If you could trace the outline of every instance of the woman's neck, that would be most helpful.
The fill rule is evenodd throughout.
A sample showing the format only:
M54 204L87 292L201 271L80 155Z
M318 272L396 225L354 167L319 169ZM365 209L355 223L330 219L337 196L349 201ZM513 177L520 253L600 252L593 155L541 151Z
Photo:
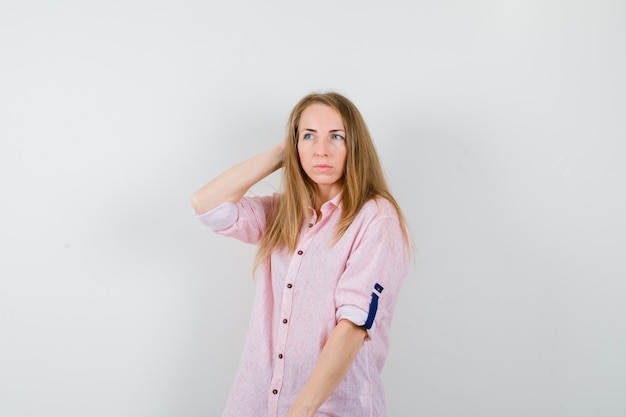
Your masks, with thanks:
M335 197L342 191L342 187L330 186L322 187L318 185L317 187L317 191L315 199L313 206L318 215L320 214L321 207L327 202L331 200Z

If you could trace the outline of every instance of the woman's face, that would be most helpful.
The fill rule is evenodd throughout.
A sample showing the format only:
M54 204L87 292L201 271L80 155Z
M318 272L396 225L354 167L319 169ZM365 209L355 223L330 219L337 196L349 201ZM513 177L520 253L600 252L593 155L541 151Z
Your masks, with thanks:
M331 199L343 189L343 178L346 162L347 153L345 128L341 117L337 111L327 105L315 103L309 106L302 112L299 123L297 148L300 162L307 176L317 184L317 191L318 197L322 203Z

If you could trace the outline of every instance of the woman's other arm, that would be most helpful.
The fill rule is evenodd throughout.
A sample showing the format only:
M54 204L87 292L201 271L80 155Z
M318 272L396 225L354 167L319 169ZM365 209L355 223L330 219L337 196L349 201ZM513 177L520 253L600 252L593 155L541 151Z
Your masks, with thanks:
M282 166L284 150L284 143L273 147L267 151L251 158L230 168L206 184L192 195L192 206L196 214L204 214L223 203L239 201L252 186Z
M302 390L299 394L286 417L312 417L321 405L325 402L342 380L356 357L367 335L366 331L347 320L340 320L332 332L323 349L312 373Z

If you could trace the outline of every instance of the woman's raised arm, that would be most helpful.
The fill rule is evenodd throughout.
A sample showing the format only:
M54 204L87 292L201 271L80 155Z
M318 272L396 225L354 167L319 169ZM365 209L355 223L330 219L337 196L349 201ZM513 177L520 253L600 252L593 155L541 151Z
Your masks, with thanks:
M283 166L284 142L264 152L234 166L230 168L203 186L192 195L192 206L196 214L203 214L226 202L234 202L240 200L252 186L273 172Z

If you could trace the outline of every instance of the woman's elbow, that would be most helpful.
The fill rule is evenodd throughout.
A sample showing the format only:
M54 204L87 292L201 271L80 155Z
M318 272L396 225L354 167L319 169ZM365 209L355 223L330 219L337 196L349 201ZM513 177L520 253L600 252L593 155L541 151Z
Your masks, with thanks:
M206 213L211 210L210 203L207 199L205 195L199 191L192 193L191 200L191 205L195 213L199 215Z

